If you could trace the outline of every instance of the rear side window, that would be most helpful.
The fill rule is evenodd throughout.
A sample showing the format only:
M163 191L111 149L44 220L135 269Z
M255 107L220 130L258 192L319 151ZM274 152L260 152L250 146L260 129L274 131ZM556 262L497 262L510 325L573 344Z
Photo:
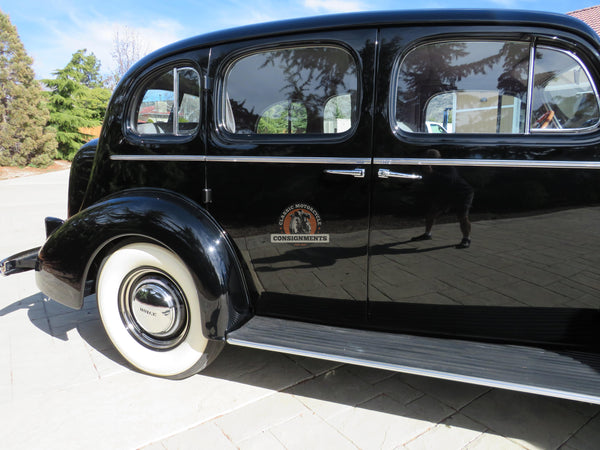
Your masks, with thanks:
M571 53L564 51L541 46L537 48L535 59L535 72L532 103L533 130L546 129L550 130L571 129L584 129L596 126L599 120L598 98L589 76L581 62Z
M332 46L305 46L283 49L266 50L241 57L232 63L226 72L222 90L221 122L226 130L231 133L249 135L294 135L343 133L351 129L356 122L358 113L357 100L358 76L354 58L344 49Z
M140 135L158 135L162 134L178 136L194 135L198 129L200 117L200 78L196 70L192 68L172 68L161 72L149 80L141 89L134 111L134 131Z
M410 133L436 133L519 134L544 132L588 130L597 126L600 119L597 92L583 63L573 53L544 46L534 46L528 42L512 41L497 42L485 41L461 42L453 41L426 44L413 49L402 60L397 67L393 90L395 97L392 126L397 130Z

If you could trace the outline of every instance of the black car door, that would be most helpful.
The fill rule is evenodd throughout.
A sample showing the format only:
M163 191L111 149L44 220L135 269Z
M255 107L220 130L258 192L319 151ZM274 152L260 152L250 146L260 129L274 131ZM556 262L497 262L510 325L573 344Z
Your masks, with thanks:
M209 74L215 87L208 113L214 122L208 139L207 166L207 188L211 198L207 208L233 238L248 269L258 313L294 318L352 323L364 321L366 315L368 214L371 154L374 54L376 31L368 29L298 35L273 39L260 39L212 48Z
M370 246L369 298L372 324L385 329L432 335L587 347L598 347L599 273L597 269L599 243L600 195L599 114L595 52L580 38L554 30L505 27L428 27L383 30L378 98L383 100L375 131L373 212Z

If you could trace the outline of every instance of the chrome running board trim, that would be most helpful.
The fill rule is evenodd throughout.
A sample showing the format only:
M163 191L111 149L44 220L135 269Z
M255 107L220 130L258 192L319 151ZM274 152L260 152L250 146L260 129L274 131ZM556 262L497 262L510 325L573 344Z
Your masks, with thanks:
M394 371L529 393L600 404L600 355L587 353L567 352L559 353L531 347L485 343L349 329L257 316L242 327L227 336L227 342L234 345L286 353Z

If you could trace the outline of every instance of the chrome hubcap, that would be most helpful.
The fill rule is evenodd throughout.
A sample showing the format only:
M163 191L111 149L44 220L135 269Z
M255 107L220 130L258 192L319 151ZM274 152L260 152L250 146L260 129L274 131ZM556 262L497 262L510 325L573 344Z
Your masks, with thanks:
M130 273L124 280L121 286L119 298L121 316L124 324L134 338L147 347L158 350L166 350L172 348L181 342L188 330L189 318L186 299L176 282L166 274L153 268L141 268Z

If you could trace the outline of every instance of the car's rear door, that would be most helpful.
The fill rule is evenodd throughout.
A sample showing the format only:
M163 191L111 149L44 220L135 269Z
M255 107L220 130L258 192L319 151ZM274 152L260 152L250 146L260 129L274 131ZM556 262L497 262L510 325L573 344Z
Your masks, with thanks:
M451 27L390 28L382 30L378 98L383 99L375 130L373 212L370 239L369 295L372 324L385 329L433 335L597 347L600 291L598 264L600 245L600 150L597 59L592 44L574 35L545 28L469 26ZM430 133L432 123L443 133Z

